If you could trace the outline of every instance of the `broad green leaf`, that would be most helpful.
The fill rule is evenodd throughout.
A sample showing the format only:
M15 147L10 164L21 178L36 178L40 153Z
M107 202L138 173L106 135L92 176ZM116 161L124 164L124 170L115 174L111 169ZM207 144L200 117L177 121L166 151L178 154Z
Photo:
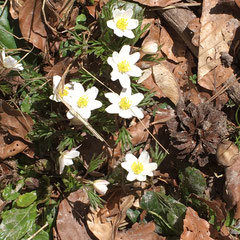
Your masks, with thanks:
M167 196L161 193L157 193L150 191L149 190L142 198L140 204L141 207L149 212L155 220L156 224L158 225L158 229L160 233L167 234L171 234L178 235L182 232L183 220L185 215L186 209L185 205L177 201L173 198L171 196Z
M12 184L8 184L4 189L2 193L2 198L7 201L11 201L17 199L17 197L21 194L17 192L22 188L24 184L24 180L22 179L20 180L19 180L17 184L15 189L13 189L13 185Z
M31 191L33 192L26 193L22 195L19 196L16 202L17 206L20 207L27 207L33 203L37 198L37 196L36 191Z
M45 231L43 230L39 232L33 239L34 240L49 240L50 238L49 239L49 234ZM24 238L20 239L22 240L26 240L39 230L41 227L37 225L34 225L31 230L31 231L26 234Z
M206 181L205 179L199 170L193 167L188 167L184 169L184 171L179 174L179 177L181 181L180 186L181 191L184 199L186 200L188 199L190 194L193 193L199 196L203 196L203 194L206 188Z
M0 18L0 48L14 49L17 48L14 37L9 33L12 33L12 28L11 30L10 25L8 20L9 10L8 12L8 7L5 7L3 13ZM0 14L2 13L2 9L0 6Z
M140 214L140 211L136 210L128 209L126 215L127 213L127 217L134 223L138 221L137 220Z
M0 225L0 239L3 240L18 240L25 236L25 234L31 230L37 216L37 209L36 204L33 204L26 208L19 208L21 209L16 208L6 211L2 213L2 221Z

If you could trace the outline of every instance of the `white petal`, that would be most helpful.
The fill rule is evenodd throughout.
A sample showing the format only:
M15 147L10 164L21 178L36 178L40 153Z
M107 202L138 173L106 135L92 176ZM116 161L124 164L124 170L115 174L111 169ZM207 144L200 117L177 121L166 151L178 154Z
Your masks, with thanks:
M125 37L132 39L135 37L134 33L130 30L126 29L123 34Z
M132 90L130 86L129 88L123 88L120 94L120 99L126 96L129 97L131 97Z
M150 159L149 153L145 150L143 151L142 152L139 157L139 161L146 163L149 163L149 159Z
M129 18L128 23L127 29L130 30L134 29L139 25L139 21L136 19L130 19Z
M116 93L107 93L103 95L107 98L108 98L109 101L114 104L114 103L118 104L120 100L120 96Z
M130 51L130 49L131 49L129 45L124 45L121 49L119 53L119 55L126 57L129 55Z
M107 62L110 66L116 65L115 64L112 57L108 57Z
M79 108L77 111L80 116L85 119L86 119L90 118L91 114L91 111L86 108Z
M77 93L73 95L76 95L74 96L78 95L77 96L82 95L85 93L84 89L81 83L75 83L74 86L74 93Z
M74 118L74 115L71 114L69 110L66 115L68 119L70 119Z
M140 53L138 52L137 52L133 53L133 54L129 56L129 61L131 64L135 64L139 59L140 57Z
M67 166L73 165L73 161L72 158L64 158L64 165Z
M114 64L113 65L114 67L118 65L117 64L120 60L121 62L121 59L119 55L119 53L115 52L113 52L112 57Z
M128 163L128 161L132 163L131 164L135 161L137 161L137 159L133 154L129 153L127 153L125 157L125 159Z
M99 108L103 105L102 104L100 101L96 100L91 100L93 101L89 102L88 106L87 106L89 110L94 110Z
M136 179L137 175L136 176L133 172L129 172L127 176L127 180L130 181L134 181Z
M157 163L153 162L154 163L150 163L150 167L152 171L156 170L158 166Z
M5 49L2 49L2 60L4 61L6 55L5 54Z
M140 119L144 118L144 114L143 114L142 110L135 106L136 107L133 107L131 108L133 116L134 116Z
M126 74L120 74L118 80L119 78L119 81L122 87L128 89L126 88L130 88L130 82L131 84L129 76Z
M136 179L139 181L146 181L146 175L144 175L138 174L140 175L136 175Z
M118 71L117 70L113 70L110 75L111 75L111 80L114 81L120 78L121 78L122 74Z
M114 34L118 36L119 37L123 37L124 36L124 32L121 30L117 28L114 29Z
M129 71L126 73L130 76L139 77L142 75L142 70L138 67L134 65L132 65L130 71Z
M85 93L88 97L90 101L95 99L96 98L98 93L98 89L95 87L91 87L93 88L87 89L87 91Z
M129 8L125 11L124 12L122 15L123 19L124 18L130 19L131 18L133 14L133 10L130 8Z
M59 84L61 80L61 76L56 75L54 76L53 77L53 89L55 90Z
M80 152L76 150L72 150L70 151L66 151L66 154L64 151L63 155L64 153L64 158L74 158L79 156L80 154Z
M109 20L108 22L107 20L107 26L112 29L116 28L116 24L113 20Z
M115 9L113 12L113 17L114 19L119 17L123 14L122 13L119 9Z
M130 109L126 110L124 110L120 109L119 114L120 117L127 119L129 119L133 117L133 114L131 110Z
M135 106L139 104L144 98L144 95L141 93L137 93L131 96L132 105Z
M117 104L113 104L109 106L104 110L107 112L111 114L118 114L119 112L119 108Z

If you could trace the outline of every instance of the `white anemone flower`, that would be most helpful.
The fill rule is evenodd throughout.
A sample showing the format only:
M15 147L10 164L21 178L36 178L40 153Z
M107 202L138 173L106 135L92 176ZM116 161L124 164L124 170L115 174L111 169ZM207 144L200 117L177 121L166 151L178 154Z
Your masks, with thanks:
M59 85L61 80L61 76L56 75L54 76L53 77L53 96L52 94L49 98L54 101L59 102L61 101L57 95L57 94L61 96L59 97L65 98L69 96L70 89L72 88L72 84L66 84L65 83L64 88L62 91L60 87L59 89ZM58 88L58 93L57 91Z
M5 49L2 49L1 54L1 58L3 59L1 59L3 66L3 67L14 70L22 70L24 69L21 63L18 63L18 61L12 57L11 56L7 56L7 58L5 54Z
M107 61L110 66L114 69L111 73L111 79L114 81L118 79L119 79L120 83L123 88L129 88L130 86L130 77L140 77L142 74L142 70L134 64L139 60L140 56L140 53L138 52L135 53L130 55L130 46L128 45L124 45L121 49L119 53L114 51L112 55L112 57L108 57Z
M98 89L95 87L90 88L85 91L81 83L76 83L73 85L73 89L74 90L70 91L70 98L68 98L68 102L71 106L82 118L86 119L90 118L92 109L93 110L102 107L102 103L96 99L98 93ZM68 119L72 119L74 116L70 113L72 112L68 111L67 116Z
M105 195L108 189L107 185L111 183L106 180L104 180L98 179L100 180L96 180L93 182L93 186L96 191L101 195Z
M69 151L67 150L61 153L60 157L59 158L59 172L61 175L63 171L65 166L73 165L73 160L71 159L78 157L80 154L80 152L76 150L78 148L73 148L73 149Z
M126 161L121 163L121 165L124 169L128 171L127 180L129 181L133 181L136 179L139 181L144 181L146 180L146 176L153 176L153 171L157 169L157 163L149 163L150 157L147 151L144 150L139 157L140 158L136 158L133 154L129 153L126 154L125 159Z
M105 96L112 104L105 109L107 113L114 114L119 114L120 117L127 119L132 118L133 116L137 117L141 119L145 116L144 115L141 109L136 106L143 100L144 96L142 93L138 93L131 95L131 88L127 88L129 89L123 89L119 96L117 93L106 93Z
M135 36L133 32L131 31L134 29L139 25L139 21L136 19L131 19L133 14L133 10L129 8L130 9L125 10L121 10L117 9L113 10L113 19L108 21L107 22L107 26L112 29L113 29L114 33L115 34L119 37L123 37L124 36L128 38L133 39Z

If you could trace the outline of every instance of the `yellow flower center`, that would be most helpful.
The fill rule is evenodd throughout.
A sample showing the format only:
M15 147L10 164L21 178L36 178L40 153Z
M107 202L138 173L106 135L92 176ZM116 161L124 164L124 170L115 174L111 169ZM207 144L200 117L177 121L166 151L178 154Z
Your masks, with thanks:
M88 97L85 95L84 95L78 99L77 103L78 107L83 108L87 106L89 101Z
M123 31L126 30L126 29L128 25L128 19L126 18L120 18L117 22L116 24L117 28Z
M132 102L128 97L125 97L121 98L121 99L119 103L119 107L123 110L128 110L131 106Z
M132 164L131 168L135 175L136 174L137 175L141 173L144 169L142 162L141 164L138 160Z
M122 61L117 64L119 72L124 73L128 72L130 69L130 65L128 61L124 60L125 61Z
M61 88L58 92L58 93L60 96L61 97L67 96L69 93L68 89L69 91L69 87L64 87L64 88L62 91Z

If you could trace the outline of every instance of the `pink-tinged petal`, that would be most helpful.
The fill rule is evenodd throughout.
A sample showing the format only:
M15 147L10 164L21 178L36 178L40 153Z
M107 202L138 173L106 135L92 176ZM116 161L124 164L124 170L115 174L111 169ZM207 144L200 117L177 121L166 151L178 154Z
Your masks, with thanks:
M122 14L122 11L118 9L115 9L113 12L113 16L114 20L115 18L119 18Z
M133 34L132 30L130 30L126 29L123 34L124 34L125 37L132 39L135 37L134 32Z
M127 9L127 10L123 12L122 17L125 18L130 19L131 18L133 14L133 10L130 8Z
M135 161L137 161L137 159L133 154L129 153L128 152L125 156L125 159L126 161L131 163L131 164Z
M132 65L131 68L131 70L126 73L130 76L139 77L142 75L142 70L138 67L134 65Z
M139 104L144 98L144 95L141 93L137 93L131 96L132 105L135 106Z
M126 58L129 54L130 52L131 47L128 45L124 45L121 49L119 53L119 55L120 55ZM127 58L126 60L128 60Z
M126 110L124 110L120 109L119 114L119 116L125 119L129 119L133 117L132 111L130 109Z
M139 181L146 181L146 175L138 174L140 175L136 175L136 179Z
M118 36L119 37L123 37L124 33L123 31L117 28L114 29L114 34Z
M95 87L90 87L92 88L88 89L87 90L85 93L88 97L90 101L95 99L96 98L98 93L98 89Z
M104 110L107 112L111 114L118 114L119 113L119 109L118 105L114 104L113 104L109 106Z
M127 176L127 180L130 181L134 181L136 179L137 175L136 176L133 172L129 172Z
M116 28L116 24L113 20L109 20L108 22L107 20L107 26L111 29L112 29Z
M144 118L144 114L143 114L142 110L135 106L136 107L133 107L131 108L133 116L134 116L140 119Z
M69 110L66 115L68 119L73 119L74 117L75 116L71 114Z
M120 99L119 95L116 93L107 93L103 95L107 98L108 98L109 101L114 104L114 103L117 104L119 103Z
M139 161L143 162L144 163L149 163L149 159L150 159L149 153L145 150L143 151L142 152L139 157Z
M128 23L127 29L130 30L137 28L139 24L139 21L136 19L130 19L129 18Z
M137 52L133 53L133 54L129 56L129 61L131 64L135 64L139 59L140 57L140 53L138 52Z
M130 84L131 82L129 76L126 74L119 74L119 78L118 78L120 83L122 87L128 89L126 88L130 88Z

